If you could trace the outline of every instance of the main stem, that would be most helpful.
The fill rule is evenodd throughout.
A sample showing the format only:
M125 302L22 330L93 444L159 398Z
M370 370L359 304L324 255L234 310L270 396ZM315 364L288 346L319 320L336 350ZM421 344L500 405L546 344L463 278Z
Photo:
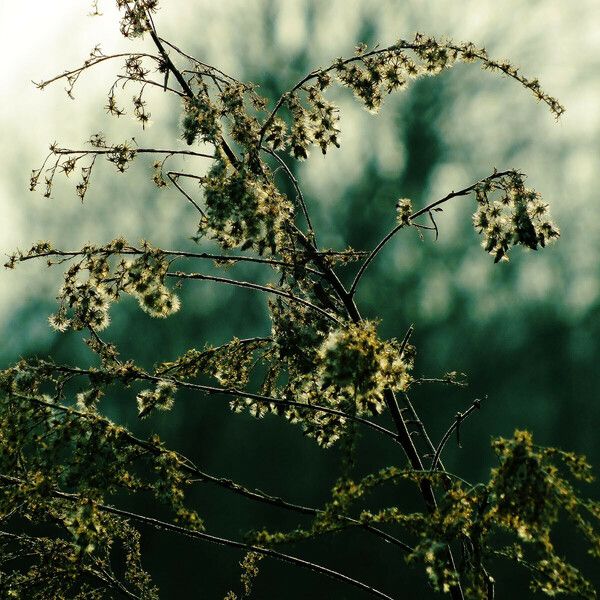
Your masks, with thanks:
M325 277L335 291L347 310L349 316L354 323L359 323L362 319L351 293L348 292L333 270L319 253L316 247L300 230L296 229L297 237L316 263L323 271ZM385 402L395 424L399 441L413 469L423 471L423 464L414 444L402 415L395 396L391 389L387 389L384 394ZM174 75L184 91L190 98L194 97L193 91L181 73L175 66L171 60L156 32L151 18L149 17L151 37L166 64L167 69ZM423 478L420 482L420 489L428 510L433 513L437 505L434 492L430 480ZM225 140L221 140L221 147L235 168L238 163L237 158ZM464 596L459 582L450 588L450 593L453 600L464 600ZM447 553L449 566L453 572L457 572L452 550L448 546ZM261 139L267 124L268 120L261 131Z
M298 238L300 242L309 253L343 303L351 320L355 323L359 323L362 318L351 293L348 292L333 270L318 252L305 235L297 229ZM420 456L413 442L393 391L389 388L384 391L384 399L395 425L398 439L413 469L423 472L424 466ZM430 480L422 477L419 484L421 494L429 511L433 512L437 506L434 490ZM460 582L450 586L450 594L453 600L465 600ZM448 565L453 572L457 572L456 565L451 548L447 546L447 557Z

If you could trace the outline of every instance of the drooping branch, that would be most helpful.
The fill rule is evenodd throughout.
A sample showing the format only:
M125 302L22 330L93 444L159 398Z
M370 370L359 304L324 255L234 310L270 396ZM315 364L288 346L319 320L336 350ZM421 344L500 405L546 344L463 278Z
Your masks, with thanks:
M429 38L417 33L414 41L400 40L395 44L382 48L376 48L370 51L359 50L356 56L337 60L328 67L313 70L300 80L290 89L280 96L271 112L265 120L260 131L259 148L262 144L264 135L287 100L311 81L326 77L331 73L343 71L353 63L361 62L365 63L382 55L391 59L403 57L405 51L411 51L428 62L425 68L426 73L435 73L450 66L457 60L468 62L479 61L485 70L498 71L511 78L533 93L537 99L545 103L557 118L565 111L564 107L553 97L543 91L537 79L529 79L510 63L490 58L484 48L477 48L471 43L456 44L450 41L438 41L433 38ZM417 66L413 65L409 76L417 76L420 72ZM395 81L397 86L400 81Z
M319 313L339 325L340 321L330 313L318 306L289 292L274 287L264 286L250 282L234 280L227 278L196 273L187 273L178 271L176 272L168 272L166 276L179 279L186 279L203 280L216 282L243 288L252 289L266 293L276 295L305 306Z
M487 181L491 181L512 175L516 171L508 170L506 171L496 172L489 176L480 180L469 186L458 191L453 191L441 198L418 210L409 216L409 222L411 222L420 216L429 213L436 208L454 198L468 195L474 191L478 186ZM353 296L364 273L370 264L376 257L383 248L400 230L406 226L407 223L401 222L392 229L376 246L367 257L359 269L350 287L349 294Z
M390 596L369 585L341 573L318 564L270 549L252 545L216 536L199 531L187 528L154 518L124 510L100 503L94 503L95 507L103 512L127 519L150 527L174 533L188 538L201 540L217 545L254 552L284 562L307 569L360 589L375 597L381 598L385 600L394 600ZM81 496L77 494L68 493L55 489L50 492L53 497L71 502L80 502ZM0 473L0 480L13 485L22 485L27 484L24 480Z
M228 478L212 475L201 469L190 459L179 452L174 452L178 460L178 466L184 472L200 480L224 489L251 500L273 506L290 511L315 517L324 514L324 510L294 503L261 491L250 489ZM397 546L405 553L410 553L413 549L407 544L386 532L365 522L349 517L351 516L329 512L333 518L349 527L359 528L388 542ZM108 425L109 421L95 413L83 412L71 407L54 402L49 402L41 398L14 393L15 397L52 410L83 419L92 419L96 422L100 419ZM138 438L124 428L119 428L120 435L129 443L157 456L163 454L168 451L152 440Z

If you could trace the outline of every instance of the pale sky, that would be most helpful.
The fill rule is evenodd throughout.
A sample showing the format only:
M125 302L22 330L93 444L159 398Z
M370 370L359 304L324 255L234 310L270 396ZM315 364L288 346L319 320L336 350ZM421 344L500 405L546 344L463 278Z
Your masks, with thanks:
M600 223L596 185L600 154L600 0L565 1L553 0L429 0L332 0L324 3L305 0L227 0L164 0L156 20L160 31L192 50L205 52L206 59L238 76L245 64L265 64L266 70L305 46L318 66L343 53L352 52L364 13L380 15L377 34L384 44L420 31L483 43L492 55L511 58L526 74L539 76L542 84L568 108L559 125L518 86L473 68L465 77L451 79L456 95L455 107L441 125L447 138L461 148L461 160L441 165L428 187L434 193L461 183L470 171L497 164L498 157L508 153L527 173L545 195L553 196L553 213L571 235L560 241L574 259L564 301L575 307L588 306L600 296L597 281ZM95 240L98 222L106 229L135 232L142 213L139 205L130 205L131 183L126 176L112 183L126 199L109 198L81 207L72 190L65 186L49 201L27 190L30 171L41 164L49 142L56 140L65 145L78 145L99 129L124 138L138 134L131 120L109 121L102 108L112 72L110 66L88 74L79 89L75 103L67 98L60 83L40 93L31 83L80 64L97 42L105 52L133 47L118 32L116 11L109 0L99 2L104 16L90 19L87 0L17 1L0 0L0 37L5 63L0 88L0 252L4 254L16 246L25 247L38 239L69 240L76 244ZM383 168L398 169L405 151L394 137L393 108L374 119L348 100L343 152L327 157L327 165L317 158L306 163L304 184L314 193L334 187L340 198L352 180L351 173L361 152L380 152L378 159ZM26 290L28 296L40 292L30 282L45 282L40 266L0 273L0 324L9 322L11 302ZM275 21L274 48L265 48L263 39L252 32L260 31L266 5L270 4ZM542 293L555 283L556 274L547 262L535 260ZM159 139L169 131L160 119L146 135ZM320 18L309 28L305 7L315 5ZM180 213L161 206L152 209L161 210L165 226ZM530 285L531 275L525 274L524 286ZM161 97L154 114L161 115Z

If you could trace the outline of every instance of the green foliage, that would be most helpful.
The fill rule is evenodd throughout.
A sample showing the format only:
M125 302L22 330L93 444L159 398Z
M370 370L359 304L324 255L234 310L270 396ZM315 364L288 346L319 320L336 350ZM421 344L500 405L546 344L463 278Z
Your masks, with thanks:
M83 201L97 157L104 157L122 174L139 155L155 154L152 179L159 188L178 191L196 212L192 230L183 232L197 243L217 246L217 252L160 249L145 241L135 247L122 238L68 252L43 241L8 258L7 268L38 257L67 267L50 323L57 331L85 331L95 364L87 368L40 359L23 359L0 373L0 589L6 598L117 597L156 598L159 594L141 565L140 530L149 527L243 550L241 592L230 591L225 598L249 598L260 560L266 556L313 570L381 598L391 597L358 579L282 552L276 547L354 528L402 549L407 563L423 568L432 589L455 599L494 597L494 579L489 570L500 557L529 570L532 590L549 595L567 594L596 598L592 585L556 551L552 536L561 517L569 520L589 546L591 556L600 557L599 504L582 496L577 486L592 481L591 469L582 456L534 445L530 433L517 431L512 439L496 439L492 445L499 462L487 482L471 484L445 470L440 457L450 436L481 403L479 399L457 417L436 447L408 398L413 386L429 380L412 378L415 356L410 327L401 340L381 338L375 321L363 319L353 297L362 277L383 246L401 230L439 229L434 217L455 197L475 195L474 225L495 262L507 260L510 246L540 249L560 235L538 193L524 186L524 175L514 170L497 172L416 210L409 199L399 199L389 232L371 252L320 248L300 186L288 161L307 159L313 146L325 152L340 145L339 108L325 96L335 82L350 89L369 112L378 112L385 95L403 89L416 78L437 74L458 62L479 62L484 69L505 74L533 93L557 118L564 110L558 102L508 62L492 60L483 48L419 35L384 48L358 47L354 55L312 72L272 104L255 89L198 60L159 37L152 16L158 9L156 0L116 0L122 12L121 31L126 38L147 36L157 52L129 54L108 95L107 112L116 118L125 113L118 101L119 86L137 85L132 114L144 128L150 119L143 91L154 85L178 96L182 104L181 137L192 149L155 150L127 142L112 145L97 133L84 151L52 145L44 164L32 173L31 190L43 179L47 198L51 196L55 173L82 173L75 191ZM104 400L117 394L132 397L139 418L151 423L158 411L168 411L188 395L208 394L227 399L234 413L248 411L253 417L283 417L324 449L337 445L343 458L341 474L323 508L303 506L208 473L155 436L143 437L106 416ZM176 357L156 356L156 365L148 370L120 356L118 348L98 335L110 325L109 309L127 293L150 317L167 318L180 309L180 301L170 285L188 280L258 291L267 296L271 330L267 335L229 341L215 348L202 342ZM253 501L312 517L310 523L285 532L256 528L244 543L213 536L189 500L189 487L209 483ZM397 463L360 478L353 474L360 462L354 443L362 426L378 433L397 450ZM133 494L163 504L169 515L163 520L116 507ZM84 70L124 55L105 55L96 47L82 66L39 85L65 79L69 96ZM271 275L266 284L213 274L241 263L251 263ZM416 488L424 503L422 512L408 508L402 502L405 487ZM211 162L199 172L168 164L184 156ZM390 489L398 501L381 505L377 492ZM452 371L441 380L464 387L463 376ZM349 286L343 268L361 260ZM191 182L200 186L201 197L184 187ZM207 260L212 269L193 270ZM280 171L290 188L277 183Z

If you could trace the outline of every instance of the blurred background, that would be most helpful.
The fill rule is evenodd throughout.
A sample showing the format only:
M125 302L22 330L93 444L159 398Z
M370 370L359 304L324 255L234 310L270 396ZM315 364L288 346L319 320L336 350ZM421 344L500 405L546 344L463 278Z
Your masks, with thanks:
M495 169L517 168L528 174L528 184L542 193L563 233L558 243L539 253L514 249L509 263L497 265L482 250L470 220L473 201L458 198L438 217L439 241L408 231L387 246L365 276L357 300L365 316L382 318L381 331L385 337L402 337L410 324L415 323L416 375L437 378L451 369L468 374L469 388L418 386L411 398L437 440L458 410L465 409L475 397L488 397L481 412L462 428L462 450L449 443L445 466L472 481L484 480L495 462L489 446L491 436L510 436L516 427L532 429L537 442L586 454L600 468L598 381L600 350L600 210L597 199L597 175L600 164L600 7L597 0L570 3L551 0L462 1L376 0L265 0L224 2L164 0L155 21L162 35L197 57L241 79L259 83L262 95L274 99L314 67L327 65L337 56L352 54L357 42L386 45L420 32L483 44L494 58L508 58L568 108L559 122L515 82L482 71L475 65L460 65L438 77L416 82L407 92L387 98L378 117L368 114L345 89L333 92L342 109L342 148L322 157L316 152L296 169L324 247L370 249L393 224L397 198L409 196L418 207L491 173ZM152 126L143 132L128 115L117 121L105 114L106 95L118 64L106 64L82 76L72 101L63 91L63 81L40 92L31 84L79 65L98 42L105 52L143 49L145 42L128 43L118 35L118 17L111 1L100 2L101 17L89 18L86 1L58 0L51 3L0 3L0 28L5 59L0 97L0 250L5 254L44 238L67 250L123 235L135 244L143 237L164 248L188 247L195 230L195 215L174 189L156 190L151 181L151 163L139 158L124 176L105 163L98 164L84 206L75 195L74 181L59 181L50 200L28 191L30 171L41 166L50 142L75 149L100 130L115 144L134 137L140 146L181 147L178 102L158 92L148 95ZM156 432L207 470L304 504L322 504L339 471L339 452L320 450L295 428L273 418L257 421L246 415L231 416L225 399L181 395L174 412L138 424L132 392L108 398L107 413L143 434ZM182 288L183 310L166 321L152 320L127 298L113 309L107 338L119 344L123 355L148 365L175 357L186 349L269 332L264 297L198 283ZM83 364L94 360L77 333L53 334L47 322L63 272L39 262L0 272L0 357L2 366L30 354ZM237 581L239 553L144 531L145 560L165 598L220 598ZM406 568L400 554L356 531L285 549L316 560L408 598L430 593L420 572ZM190 496L212 533L238 538L248 527L291 528L303 522L297 517L232 497L218 490L198 486ZM361 594L305 572L263 560L256 586L256 598L362 598ZM357 476L393 463L404 464L395 449L366 432L360 442ZM525 573L495 564L499 597L530 598ZM557 547L594 578L594 567L566 525L558 532ZM382 503L400 493L419 507L408 488L381 496ZM134 508L159 515L161 510L125 499ZM248 269L236 271L247 278L261 275ZM597 484L588 493L598 497Z

